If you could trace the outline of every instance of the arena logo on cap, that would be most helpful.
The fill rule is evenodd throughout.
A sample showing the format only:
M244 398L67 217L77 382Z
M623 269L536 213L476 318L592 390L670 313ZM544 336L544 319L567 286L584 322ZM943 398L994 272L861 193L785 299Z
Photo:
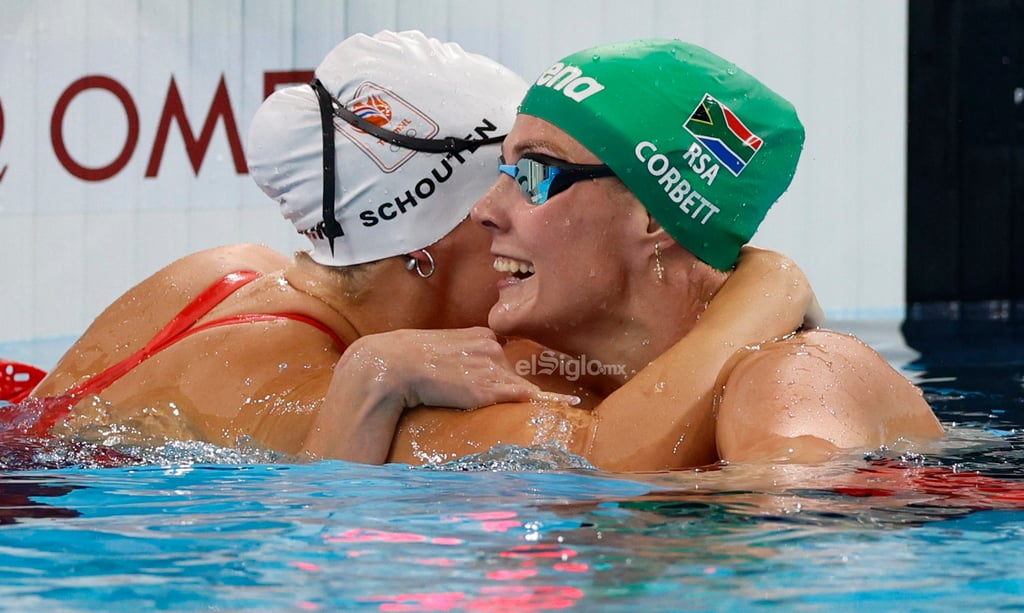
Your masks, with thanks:
M688 131L701 143L735 176L739 176L763 144L763 140L748 129L733 111L710 95L706 93L683 126Z
M346 105L352 111L375 125L390 130L395 133L421 138L431 138L440 132L439 125L424 113L393 92L371 82L364 82L357 89L352 101ZM381 140L343 121L335 119L335 127L358 147L386 173L390 173L400 167L417 152Z
M605 87L594 78L584 75L581 68L571 65L566 65L561 62L557 62L541 74L535 85L547 87L560 92L567 97L577 102L581 102L587 98L605 89Z

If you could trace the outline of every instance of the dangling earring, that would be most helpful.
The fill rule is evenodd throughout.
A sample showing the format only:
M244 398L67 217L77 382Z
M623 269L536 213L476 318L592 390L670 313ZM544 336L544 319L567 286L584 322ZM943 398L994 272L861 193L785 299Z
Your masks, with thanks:
M654 250L655 262L654 270L656 274L659 281L664 281L664 273L665 271L661 261L661 257L660 244L656 242L654 246Z
M429 264L429 270L425 271L422 269L420 260L407 255L408 260L405 267L409 270L415 270L418 276L424 279L431 277L434 273L436 269L436 264L434 259L427 249L421 249L422 253L426 256Z

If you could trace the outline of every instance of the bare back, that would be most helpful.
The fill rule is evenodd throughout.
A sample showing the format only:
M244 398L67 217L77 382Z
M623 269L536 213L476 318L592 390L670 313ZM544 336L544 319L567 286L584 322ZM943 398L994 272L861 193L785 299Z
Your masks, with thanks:
M251 435L262 444L284 452L297 451L316 407L322 401L332 369L341 351L327 334L312 326L287 318L214 327L188 336L148 358L96 396L87 396L78 401L67 423L54 431L104 441L128 442L134 435L142 442L155 442L161 438L200 439L224 445L235 445L241 435ZM283 272L292 260L267 248L255 245L235 245L199 252L172 263L127 292L100 315L34 392L35 396L56 396L138 351L205 289L233 271L251 270L261 277L232 293L198 320L197 324L252 313L298 313L332 326L337 315L320 301L294 289L284 280Z

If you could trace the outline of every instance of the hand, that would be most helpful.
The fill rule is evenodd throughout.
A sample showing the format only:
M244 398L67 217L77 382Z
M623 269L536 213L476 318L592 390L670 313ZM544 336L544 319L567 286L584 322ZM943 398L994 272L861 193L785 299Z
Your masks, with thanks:
M789 257L777 252L746 245L741 249L736 268L763 273L762 283L766 284L765 289L774 292L785 292L797 308L802 308L802 328L815 328L823 326L825 322L825 315L802 269Z
M400 397L403 408L423 405L461 409L472 409L502 402L521 401L563 401L572 404L579 403L575 397L543 392L538 387L515 372L493 332L486 327L448 330L400 330L365 336L353 343L335 369L335 380L357 377L362 381L385 388L385 395Z
M577 397L544 392L514 371L495 336L488 328L477 328L451 330L399 330L365 336L352 343L336 366L324 404L304 447L310 453L363 462L384 462L401 413L406 408L424 405L462 409L472 409L502 402L525 401L563 402L573 405L580 403Z

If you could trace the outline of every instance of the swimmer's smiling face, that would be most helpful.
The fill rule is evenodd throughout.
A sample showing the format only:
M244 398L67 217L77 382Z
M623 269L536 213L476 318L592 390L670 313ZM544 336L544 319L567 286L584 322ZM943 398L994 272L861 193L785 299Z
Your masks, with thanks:
M572 351L578 344L575 339L613 330L624 301L630 300L630 287L638 266L646 267L651 254L639 252L640 240L646 232L649 218L644 208L617 179L590 179L579 181L541 205L530 204L512 177L503 174L473 209L472 218L490 232L495 269L507 275L498 283L499 299L490 312L489 326L500 334L528 337L559 350ZM539 154L577 164L601 164L600 160L573 138L547 121L521 114L502 146L505 163L514 164L526 154Z

